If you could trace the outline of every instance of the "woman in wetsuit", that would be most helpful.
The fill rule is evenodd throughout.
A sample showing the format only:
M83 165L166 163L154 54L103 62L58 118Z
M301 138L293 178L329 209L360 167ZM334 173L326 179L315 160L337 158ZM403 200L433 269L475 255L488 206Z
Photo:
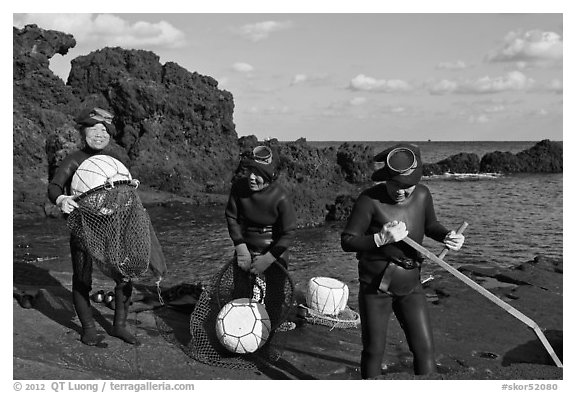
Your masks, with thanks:
M420 268L424 257L401 240L407 236L421 244L425 235L442 243L452 250L459 250L464 241L464 236L448 230L437 221L431 194L427 187L419 183L422 175L422 165L419 148L413 144L401 143L383 151L374 158L375 162L384 162L384 166L373 173L372 180L380 183L361 193L357 200L341 237L341 244L344 251L357 252L359 280L359 307L362 330L361 374L363 379L376 377L381 374L381 364L384 355L389 318L393 311L401 325L414 358L414 373L420 375L436 372L433 337L425 296L420 281Z
M268 146L257 146L253 151L243 154L235 175L225 212L229 234L234 244L236 262L234 273L235 297L251 297L250 273L255 274L264 273L266 281L266 292L264 300L273 328L277 324L284 298L285 273L273 261L277 261L287 269L289 249L296 227L296 216L293 206L285 189L275 181L277 177L277 157Z
M58 206L63 213L67 214L79 206L71 195L71 182L74 174L83 161L94 155L103 154L120 159L107 149L111 138L117 132L112 122L114 116L106 110L96 107L86 109L80 113L76 120L84 145L81 149L73 152L65 158L55 172L48 186L48 198ZM70 246L73 271L72 286L73 304L82 326L81 342L90 346L96 346L105 338L97 333L90 302L89 294L92 289L92 281L93 261L91 257L85 250L80 239L72 233L70 239ZM114 322L111 334L130 344L139 345L138 339L125 328L132 290L132 282L119 276L114 278L115 284ZM160 276L166 273L165 261L159 244L151 225L151 258L150 265Z

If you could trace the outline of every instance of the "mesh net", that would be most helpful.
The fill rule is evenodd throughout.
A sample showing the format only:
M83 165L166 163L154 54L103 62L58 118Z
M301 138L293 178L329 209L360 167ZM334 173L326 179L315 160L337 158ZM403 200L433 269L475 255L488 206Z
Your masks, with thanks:
M277 261L266 270L265 274L257 275L250 274L240 270L232 258L213 278L210 283L203 291L195 307L190 319L190 328L191 338L186 352L197 361L214 366L232 368L241 368L250 369L255 367L259 361L277 361L281 355L281 344L285 336L282 328L278 329L288 316L294 304L294 288L293 283L285 268ZM236 354L225 349L216 336L216 319L221 308L230 301L241 297L248 297L264 304L271 320L271 334L266 344L254 353L248 354Z
M69 214L67 225L71 232L80 239L83 248L89 253L103 273L113 278L120 276L127 278L136 278L145 273L148 268L150 257L150 219L140 200L132 181L121 181L93 189L81 195L74 200L80 205Z
M308 323L330 327L330 329L339 328L356 328L360 323L360 318L359 314L347 306L337 315L325 315L303 305L299 305L299 312L303 314L305 319Z

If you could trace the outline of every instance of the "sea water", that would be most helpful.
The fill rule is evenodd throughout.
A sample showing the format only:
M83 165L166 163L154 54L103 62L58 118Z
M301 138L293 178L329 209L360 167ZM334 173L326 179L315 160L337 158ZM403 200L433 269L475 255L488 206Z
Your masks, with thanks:
M423 183L432 191L437 217L446 227L455 229L464 221L468 223L465 244L459 252L449 252L444 259L455 266L470 264L510 268L541 255L560 261L563 255L562 190L562 174L522 174L496 177L450 178L423 179ZM148 211L164 251L169 271L162 285L167 287L181 283L206 283L232 256L234 249L227 232L223 206L201 207L183 204L172 204L168 206L149 207ZM318 227L298 230L292 248L290 267L291 276L297 286L305 285L311 277L326 276L341 280L350 287L350 307L356 306L357 280L357 264L354 253L344 253L340 246L340 235L345 223L337 222ZM64 220L45 219L30 221L14 221L14 263L25 263L52 270L71 271L68 243L68 232ZM533 146L535 142L420 142L424 162L434 162L460 152L483 154L497 150L515 153ZM424 264L423 274L435 276L448 274L431 262ZM437 255L442 251L442 245L426 238L424 246ZM391 144L374 141L376 151ZM152 278L144 278L142 282L153 284ZM340 142L323 142L338 146Z

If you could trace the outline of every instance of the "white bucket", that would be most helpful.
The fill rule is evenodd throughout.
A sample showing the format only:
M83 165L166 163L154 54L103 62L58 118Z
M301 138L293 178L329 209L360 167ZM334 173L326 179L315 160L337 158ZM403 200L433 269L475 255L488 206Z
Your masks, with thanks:
M306 296L306 300L308 307L315 311L325 315L337 315L346 308L349 294L349 290L347 285L336 279L325 277L314 277L309 280L308 289Z

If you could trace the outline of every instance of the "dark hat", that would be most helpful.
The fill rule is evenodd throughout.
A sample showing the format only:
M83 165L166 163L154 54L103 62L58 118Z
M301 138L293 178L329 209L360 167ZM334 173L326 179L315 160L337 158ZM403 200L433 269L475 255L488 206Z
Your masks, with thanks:
M116 133L116 129L112 122L114 116L109 112L103 109L96 107L91 108L86 108L77 116L75 120L78 125L90 127L101 122L105 127L108 133L113 137Z
M407 143L400 143L381 152L374 157L374 162L384 162L384 166L373 173L371 177L373 181L384 181L391 180L407 187L415 185L420 181L423 171L423 166L419 147L415 145Z
M236 173L245 172L243 171L252 170L256 174L262 177L265 181L269 183L275 180L277 176L277 159L270 148L266 146L261 145L256 147L251 151L243 153L239 166Z

